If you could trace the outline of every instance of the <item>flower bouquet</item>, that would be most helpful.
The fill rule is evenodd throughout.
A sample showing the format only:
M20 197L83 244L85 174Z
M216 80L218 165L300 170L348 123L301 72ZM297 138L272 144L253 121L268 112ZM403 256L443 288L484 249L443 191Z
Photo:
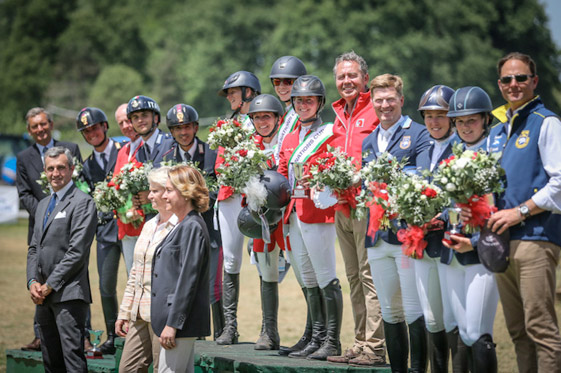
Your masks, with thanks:
M348 218L356 210L356 196L360 189L359 183L360 181L360 175L353 161L353 157L349 156L338 148L328 147L328 151L320 154L310 163L309 170L311 177L310 182L319 189L323 189L327 186L338 199L343 199L348 202L345 204L335 204L335 210L341 210Z
M236 119L228 119L226 120L218 120L210 128L208 137L208 141L210 148L215 150L221 147L228 149L234 148L239 144L248 140L251 133L245 126Z
M115 189L119 192L120 198L124 202L120 207L116 209L119 219L126 224L131 223L137 227L141 224L144 219L145 214L156 212L149 203L142 205L141 210L137 211L133 207L132 197L142 191L149 190L148 174L153 166L149 163L143 164L136 161L128 163L121 168L121 172L113 177L112 181L115 185Z
M367 235L374 236L379 229L386 229L391 227L390 221L395 218L395 214L391 211L389 197L389 190L392 186L395 179L399 177L407 163L407 157L399 161L388 153L382 153L378 158L363 166L360 172L360 176L365 186L357 198L357 218L364 218L369 210L369 218Z
M116 185L111 181L103 181L96 183L93 194L93 197L97 210L103 213L113 212L113 210L116 210L126 202L126 200L123 200L121 195L116 188Z
M438 167L438 172L434 177L434 182L444 189L449 198L455 201L458 207L467 207L471 209L472 217L464 226L464 232L469 233L477 231L483 226L485 222L496 209L489 201L490 193L499 193L503 191L502 177L504 176L504 170L499 165L501 154L482 151L463 150L463 144L456 144L453 148L453 155L442 161Z
M423 251L427 244L424 238L426 229L433 218L442 211L442 209L449 205L449 198L440 188L430 183L418 175L410 175L403 173L395 182L394 194L392 195L393 206L399 218L405 221L408 226L406 229L400 229L397 233L397 238L401 242L404 255L417 259L423 258Z
M234 193L241 193L252 177L260 177L267 168L267 164L268 156L261 150L257 146L252 140L248 140L237 145L232 148L226 148L223 155L224 161L221 165L217 167L217 175L219 186L228 186L234 189Z

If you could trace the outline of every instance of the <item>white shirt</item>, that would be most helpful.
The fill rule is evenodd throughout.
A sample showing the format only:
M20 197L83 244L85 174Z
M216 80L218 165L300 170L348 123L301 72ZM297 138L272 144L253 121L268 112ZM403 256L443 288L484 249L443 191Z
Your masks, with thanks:
M399 120L386 130L380 125L377 140L379 152L385 152L390 140L401 124L404 121L405 117L401 116Z
M197 139L195 138L193 143L192 145L187 152L185 151L178 145L178 148L183 161L187 161L186 154L186 153L189 154L190 158L189 160L193 160L197 146Z
M45 146L41 145L38 143L35 144L37 147L39 151L43 165L44 163L44 156L43 152L45 151L44 148L48 148L47 149L54 147L54 141L52 138L49 143Z
M438 162L441 156L447 147L450 143L454 136L453 134L444 140L435 140L431 160L430 171L432 171L438 164Z

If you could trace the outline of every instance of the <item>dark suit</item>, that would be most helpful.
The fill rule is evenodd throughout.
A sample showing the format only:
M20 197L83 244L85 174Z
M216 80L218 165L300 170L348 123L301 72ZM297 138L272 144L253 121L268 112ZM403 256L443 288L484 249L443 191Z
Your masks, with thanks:
M39 326L44 365L47 372L53 371L86 372L87 368L84 355L83 332L89 303L91 303L91 296L88 273L88 267L90 248L94 237L97 221L95 205L91 197L85 194L72 185L58 203L48 219L44 228L42 223L35 225L27 259L27 281L34 279L41 284L47 283L53 290L45 299L42 305L37 306L36 315ZM50 198L45 198L39 202L35 217L38 222L43 221Z
M176 338L208 336L210 332L209 294L208 290L209 272L209 237L206 225L199 213L191 211L160 244L156 249L153 261L151 309L151 323L154 333L159 336L166 325L177 329Z
M202 216L206 224L210 237L210 245L211 249L210 256L210 286L211 304L221 299L222 292L221 289L222 280L221 243L220 231L214 228L214 205L216 201L217 191L209 192L209 210L203 213ZM217 154L217 151L210 149L209 145L196 137L196 149L191 161L210 178L216 180L215 166ZM179 144L174 141L170 148L159 156L154 162L157 166L163 162L173 161L179 163L184 162L181 155Z
M38 147L34 144L17 154L17 169L16 184L19 196L20 204L29 212L28 245L31 241L34 226L36 209L39 201L43 199L46 195L36 181L40 178L40 174L44 171L43 168L42 156L39 151ZM62 146L69 149L73 156L77 158L79 162L83 162L78 145L71 143L54 140L54 146Z
M118 303L116 291L119 263L122 247L121 242L118 238L118 229L116 220L113 213L103 213L98 211L98 223L96 232L97 252L97 266L99 277L99 285L102 305L108 336L114 334L114 327L118 312ZM105 170L100 166L96 159L94 152L84 161L82 173L92 192L94 191L96 183L102 181L111 179L121 144L114 141L107 162L107 166Z
M170 148L174 141L171 135L168 133L159 130L151 136L156 136L155 142L152 148L147 156L145 141L143 141L137 152L137 160L142 163L145 163L150 161L154 162L158 158Z

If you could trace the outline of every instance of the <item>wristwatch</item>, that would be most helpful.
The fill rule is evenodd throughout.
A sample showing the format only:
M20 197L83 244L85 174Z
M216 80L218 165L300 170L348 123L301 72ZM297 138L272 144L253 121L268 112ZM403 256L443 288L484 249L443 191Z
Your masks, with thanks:
M525 219L531 216L530 210L528 206L524 203L518 206L518 210L521 216Z

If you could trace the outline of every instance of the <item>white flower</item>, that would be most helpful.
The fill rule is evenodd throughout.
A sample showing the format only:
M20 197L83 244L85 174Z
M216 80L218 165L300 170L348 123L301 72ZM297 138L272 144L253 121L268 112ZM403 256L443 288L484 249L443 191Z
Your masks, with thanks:
M446 184L448 183L448 178L446 177L442 177L440 181L441 183L445 185Z
M452 192L456 190L456 185L452 183L448 183L447 185L446 183L446 190L450 192Z

